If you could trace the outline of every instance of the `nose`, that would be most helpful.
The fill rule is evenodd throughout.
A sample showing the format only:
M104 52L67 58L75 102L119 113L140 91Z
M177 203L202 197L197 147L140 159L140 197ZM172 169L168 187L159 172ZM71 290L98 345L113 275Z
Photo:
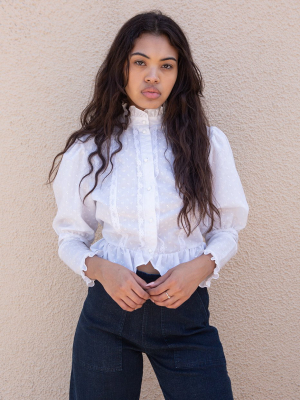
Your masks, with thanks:
M151 75L151 73L146 76L145 80L149 83L155 83L159 82L159 79L156 73L154 71Z

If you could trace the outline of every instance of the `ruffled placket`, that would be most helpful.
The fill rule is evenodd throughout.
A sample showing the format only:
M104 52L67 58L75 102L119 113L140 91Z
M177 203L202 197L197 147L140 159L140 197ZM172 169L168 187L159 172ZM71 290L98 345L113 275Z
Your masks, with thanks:
M129 126L132 130L136 157L137 183L137 214L139 233L139 241L140 245L139 249L146 258L150 260L154 252L160 251L164 250L164 244L157 236L159 216L159 199L156 182L159 173L158 154L158 130L161 126L161 122L164 109L164 104L158 108L141 110L134 106L129 106L130 114ZM128 114L127 103L123 103L124 115ZM159 240L159 247L157 242Z

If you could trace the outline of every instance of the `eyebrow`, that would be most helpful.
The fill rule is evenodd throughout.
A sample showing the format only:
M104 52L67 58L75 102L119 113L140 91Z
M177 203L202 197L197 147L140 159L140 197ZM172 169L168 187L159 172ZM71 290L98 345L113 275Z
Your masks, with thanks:
M137 52L133 53L129 56L131 57L135 55L139 55L147 58L150 59L150 57L140 52ZM177 60L173 57L165 57L167 58L160 59L160 61L171 60L173 60L177 62Z

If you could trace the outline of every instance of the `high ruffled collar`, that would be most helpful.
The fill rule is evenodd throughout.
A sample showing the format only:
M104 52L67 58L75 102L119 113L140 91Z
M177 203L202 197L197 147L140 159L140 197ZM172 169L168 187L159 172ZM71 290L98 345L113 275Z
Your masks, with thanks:
M161 122L164 111L164 104L159 107L155 109L149 109L141 110L135 106L133 105L129 106L130 114L130 118L129 125L139 125L139 124L143 125L145 120L150 125L156 124L160 124ZM122 106L124 110L123 116L127 115L128 113L127 106L128 108L128 103L122 103Z

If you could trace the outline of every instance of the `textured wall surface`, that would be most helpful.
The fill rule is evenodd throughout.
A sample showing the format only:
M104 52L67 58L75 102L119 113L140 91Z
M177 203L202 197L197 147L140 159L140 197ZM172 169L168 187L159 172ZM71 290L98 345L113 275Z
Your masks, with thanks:
M62 148L68 135L79 127L79 116L91 96L94 78L109 46L121 24L138 12L158 8L172 16L182 27L189 38L195 59L204 77L206 103L211 125L216 125L226 133L230 141L250 208L248 227L240 234L238 254L227 264L209 290L210 298L211 323L217 327L224 347L235 400L299 400L300 370L299 343L299 257L299 154L300 75L299 70L300 2L296 0L226 1L210 1L198 0L165 2L153 1L39 0L5 0L0 3L1 78L1 144L0 148L1 192L1 291L0 400L67 400L68 394L72 339L81 308L87 292L84 282L59 260L57 253L57 237L51 226L56 210L52 189L44 185L54 156ZM146 356L141 398L149 400L164 399L155 375Z

